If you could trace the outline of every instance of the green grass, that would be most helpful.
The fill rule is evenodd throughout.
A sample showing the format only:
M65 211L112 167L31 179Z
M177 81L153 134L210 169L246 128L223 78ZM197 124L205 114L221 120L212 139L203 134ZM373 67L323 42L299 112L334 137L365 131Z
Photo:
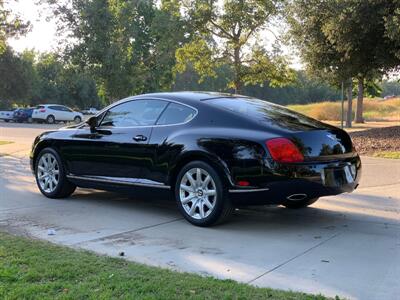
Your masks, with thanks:
M384 151L380 152L374 153L374 156L377 157L385 158L396 159L400 159L400 151Z
M90 252L76 250L51 244L47 242L12 236L0 232L0 299L327 299L322 296L313 296L302 293L282 291L264 288L258 288L228 280L221 280L185 273L180 273L130 262L122 259L96 255Z
M4 141L0 140L0 145L4 145L13 143L14 142L8 141Z

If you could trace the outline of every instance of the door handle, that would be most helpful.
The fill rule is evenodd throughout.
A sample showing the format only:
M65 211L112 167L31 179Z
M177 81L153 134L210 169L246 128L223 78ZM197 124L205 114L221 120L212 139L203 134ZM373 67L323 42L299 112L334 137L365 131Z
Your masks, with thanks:
M147 137L143 135L138 135L134 137L133 140L138 141L136 142L146 141L147 139Z

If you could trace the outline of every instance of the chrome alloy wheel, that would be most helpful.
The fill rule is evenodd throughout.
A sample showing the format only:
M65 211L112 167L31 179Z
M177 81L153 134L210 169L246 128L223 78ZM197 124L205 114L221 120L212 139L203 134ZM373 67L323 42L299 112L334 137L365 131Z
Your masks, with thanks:
M40 159L38 164L37 171L37 178L39 183L42 190L47 193L51 193L57 188L60 178L60 174L59 165L56 158L53 154L49 153L45 153Z
M200 220L209 216L214 209L217 199L217 192L214 180L208 172L201 168L192 168L185 173L181 180L179 191L180 200L185 211L190 217Z

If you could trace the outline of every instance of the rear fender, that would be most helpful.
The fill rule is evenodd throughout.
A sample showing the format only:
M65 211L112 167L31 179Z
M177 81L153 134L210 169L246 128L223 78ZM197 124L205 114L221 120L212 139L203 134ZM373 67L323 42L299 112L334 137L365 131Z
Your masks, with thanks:
M198 160L203 161L209 164L216 169L217 173L221 176L222 180L229 186L234 186L233 180L229 169L226 163L220 158L212 154L196 150L198 151L188 151L180 155L175 162L173 167L169 175L169 180L168 178L169 185L174 186L175 182L180 170L188 163L194 161Z

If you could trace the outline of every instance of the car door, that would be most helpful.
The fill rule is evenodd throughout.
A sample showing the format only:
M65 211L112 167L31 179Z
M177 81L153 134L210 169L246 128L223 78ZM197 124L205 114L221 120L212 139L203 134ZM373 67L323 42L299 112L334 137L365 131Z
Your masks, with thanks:
M190 127L189 123L197 114L197 110L190 106L179 103L171 102L162 113L153 129L150 141L148 147L153 151L148 151L154 155L143 170L143 177L150 180L158 182L167 183L169 174L173 163L176 162L176 157L180 155L185 149L184 140L176 143L176 138L173 143L170 137L175 137Z
M57 105L50 105L52 106L48 106L47 111L47 115L52 115L54 116L56 121L66 121L66 116L64 111L63 110L63 106Z
M74 112L69 108L65 106L60 106L60 108L62 115L64 121L73 121L74 119Z
M69 163L69 169L72 174L79 175L88 175L105 177L110 180L126 180L142 178L142 168L151 157L148 146L153 126L168 103L162 100L144 99L139 100L131 100L117 105L111 108L100 116L99 125L94 132L87 127L81 128L77 130L74 136L74 147L67 155L67 159Z

